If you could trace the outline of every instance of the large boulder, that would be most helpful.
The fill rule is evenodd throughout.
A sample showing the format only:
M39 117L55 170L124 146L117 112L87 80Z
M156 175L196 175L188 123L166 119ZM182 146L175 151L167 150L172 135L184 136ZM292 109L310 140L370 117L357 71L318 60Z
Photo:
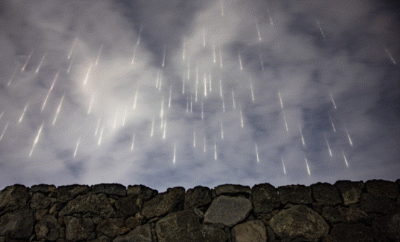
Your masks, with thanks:
M160 220L156 223L156 232L159 242L179 241L192 242L225 242L227 238L223 230L211 226L205 225L200 223L199 218L190 210L185 210L174 213L168 215L164 218Z
M236 225L232 230L232 236L236 242L266 242L267 240L266 228L263 222L259 220L252 220L254 221L250 221L240 224Z
M252 209L252 205L249 199L241 197L237 197L219 196L213 200L213 201L205 214L204 221L206 223L221 224L229 227L233 226L247 218L247 217Z
M152 198L159 193L157 192L159 191L150 188L143 185L137 185L131 186L130 184L127 189L127 194L137 196L140 200L145 201L147 201Z
M126 187L120 184L113 183L111 184L98 184L94 185L91 187L93 192L96 193L102 193L107 195L111 195L124 196L127 194Z
M271 185L267 183L253 186L252 190L252 194L251 197L254 208L254 213L257 215L261 214L270 213L274 208L278 208L280 205L280 201L279 196L277 192L277 189Z
M126 197L122 197L117 200L116 199L115 205L117 212L118 215L123 217L125 218L135 215L138 211L139 213L139 207L137 203L137 197L133 195L129 195Z
M311 185L311 187L313 196L317 203L324 205L334 205L341 204L342 202L341 196L339 191L337 187L333 185L326 183L318 183Z
M66 216L64 222L65 220L66 228L66 239L70 241L89 240L91 240L95 238L94 226L93 221L89 218L78 218L70 216Z
M88 193L90 194L80 195L74 199L67 203L67 204L60 212L60 216L71 215L76 213L83 214L87 214L96 215L100 216L104 218L111 217L115 217L115 212L108 199L104 194L98 194Z
M396 209L396 204L394 201L387 197L380 197L367 193L365 193L361 195L360 204L361 209L368 213L374 213L391 214L395 213Z
M196 187L187 191L185 197L184 209L189 209L202 206L211 203L212 199L211 191L209 188L200 186L196 186Z
M323 218L319 214L307 207L303 205L296 205L286 210L282 210L272 217L269 223L270 227L272 228L276 235L283 239L293 239L299 237L303 237L313 241L316 241L321 238L327 235L329 231L329 226Z
M171 188L167 189L167 192L156 195L153 199L150 200L145 203L142 210L142 214L148 219L161 216L173 212L178 211L183 209L185 194L185 189L182 187Z
M36 224L35 229L35 231L37 239L42 240L54 241L58 239L60 234L60 229L61 227L57 220L54 216L50 215L46 215Z
M359 202L360 196L362 192L363 186L364 188L364 183L360 181L361 182L343 181L337 181L335 184L338 188L342 196L345 205L355 204Z
M8 213L0 217L0 236L8 236L13 239L24 239L28 240L32 234L33 230L34 220L34 216L31 210L24 209Z
M311 194L311 188L303 185L290 185L288 186L282 186L278 188L279 192L280 201L284 204L290 203L293 204L310 204L313 202Z
M0 215L6 213L4 212L12 211L23 208L26 208L27 202L29 198L29 192L27 188L25 186L21 185L12 185L14 186L9 186L0 191Z

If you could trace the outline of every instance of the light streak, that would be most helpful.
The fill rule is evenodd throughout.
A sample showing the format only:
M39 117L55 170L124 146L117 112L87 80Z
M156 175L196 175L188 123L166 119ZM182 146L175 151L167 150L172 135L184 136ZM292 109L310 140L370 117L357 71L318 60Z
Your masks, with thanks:
M221 14L221 16L224 16L224 9L223 0L220 0Z
M193 96L191 93L190 98L190 113L193 113Z
M305 161L308 175L310 176L311 174L310 169L307 158L305 158Z
M206 31L204 27L203 29L203 47L207 46L206 45Z
M224 139L224 133L223 128L223 124L222 120L220 124L221 128L221 139Z
M7 129L9 125L9 121L8 121L5 126L0 137L0 142L2 140Z
M155 120L153 116L151 127L150 137L153 137L154 133L154 126Z
M38 73L40 69L47 54L47 52L46 52L41 59L41 60L35 72Z
M259 163L260 162L258 148L257 142L255 145L256 159L257 163Z
M252 100L253 104L255 101L254 91L253 87L252 82L250 82L250 88Z
M349 167L348 161L343 150L342 149L342 154L347 168L348 167Z
M163 58L162 63L162 67L164 67L165 63L166 49L166 44L164 47Z
M316 20L316 23L323 37L324 39L325 37L325 35L318 20Z
M239 111L240 117L241 128L245 127L244 126L244 121L243 116L241 108Z
M387 48L385 48L385 51L389 57L393 65L396 65L396 61L395 60Z
M138 93L139 87L137 86L135 93L133 105L133 109L136 109L137 105Z
M260 31L259 26L257 21L255 21L257 33L258 35L258 39L261 43L262 39L260 33Z
M173 157L173 164L177 163L176 162L176 142L174 142Z
M31 150L29 154L29 156L30 158L32 154L35 147L39 140L39 138L43 128L44 122L43 122L40 127L33 143Z
M80 142L81 137L79 137L77 141L76 146L75 148L73 157L75 158L77 154L78 149Z
M327 137L325 133L324 136L327 146L329 154L332 159L333 156L332 151Z
M204 136L203 141L203 152L206 153L206 136Z
M283 169L284 175L286 175L286 169L285 165L284 160L285 159L281 158Z
M126 120L127 116L127 112L128 112L127 108L125 108L124 113L122 124L123 127L125 127Z
M58 117L59 113L61 109L62 104L65 96L65 91L64 93L57 108L55 116L53 120L52 125L54 126Z
M346 127L347 126L344 126L345 130L346 133L349 141L349 143L352 147L353 145L353 143L348 131Z
M217 160L218 156L217 158L217 149L216 140L214 143L214 160Z
M98 141L98 146L100 146L102 141L103 134L104 128L104 124L101 128L100 135Z
M236 109L235 95L233 89L232 91L232 99L233 109Z
M334 99L332 94L330 92L330 98L334 107L334 109L337 109L337 107Z
M100 126L101 118L98 118L97 125L96 124L95 134L94 135L96 136L98 132Z
M134 150L135 138L135 132L132 137L132 141L130 150L133 151Z
M264 65L263 60L261 54L259 54L260 62L262 70L263 72L264 70Z
M92 94L91 100L89 106L87 114L88 116L91 112L92 108L94 102L95 94Z
M269 17L271 27L272 26L274 25L272 19L272 18L269 7L268 6L267 10Z
M142 31L142 27L140 27L138 39L136 45L138 46L140 43L141 35Z
M92 66L92 63L90 63L88 70L86 74L86 76L84 80L83 85L86 85L89 77Z
M193 147L197 146L196 145L196 131L194 128L193 135Z
M201 119L204 120L204 106L202 101L201 106Z
M169 95L168 108L171 108L172 94L172 85L170 85Z
M221 98L223 98L222 84L222 80L220 78L219 81L219 93Z
M185 40L183 40L183 48L182 55L182 59L185 60Z
M71 60L67 70L67 73L69 73L73 63L74 59L74 56Z
M242 62L240 52L239 54L239 65L241 72L243 69Z
M59 74L59 72L57 72L57 73L50 88L49 89L45 99L42 106L41 111L43 111L45 107L50 94L53 89Z
M14 77L16 74L18 70L17 67L9 80L7 84L7 86L10 86L11 82L13 81Z
M2 111L2 113L0 115L0 120L1 120L4 114L4 111Z
M207 77L205 72L203 75L204 92L204 97L207 97Z
M103 47L103 44L102 44L99 51L96 59L95 66L97 66L100 58Z
M163 140L167 139L166 138L166 132L167 120L164 121L163 130Z
M33 52L32 50L28 57L23 66L21 70L21 72L24 72L27 65L33 53Z
M68 61L70 59L73 52L74 48L76 44L76 42L78 38L76 37L74 41L68 56Z
M162 99L161 103L160 114L160 118L163 118L164 116L164 99Z
M299 124L299 129L301 137L302 144L305 149L306 146L304 138L302 131L302 129L300 125Z
M336 132L336 129L334 124L330 115L329 114L329 118L333 129L333 132Z
M136 52L137 48L138 45L135 45L134 47L132 56L131 65L133 65L135 61Z
M29 103L29 101L28 101L25 106L23 111L19 119L18 123L20 124L22 121L24 117L25 113L27 110Z
M222 52L221 48L220 47L219 52L220 66L221 70L223 67Z
M282 100L281 94L278 90L278 95L280 103L281 108L284 109L283 101Z
M222 100L222 110L225 114L225 102L223 97Z
M286 132L289 132L288 125L285 114L286 113L282 112L285 125Z
M216 54L215 43L213 42L212 46L213 60L214 65L216 62Z

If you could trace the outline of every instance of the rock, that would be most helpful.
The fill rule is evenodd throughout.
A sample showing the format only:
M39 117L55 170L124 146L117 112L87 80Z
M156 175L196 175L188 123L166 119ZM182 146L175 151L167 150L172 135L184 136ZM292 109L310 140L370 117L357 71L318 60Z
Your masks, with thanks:
M336 207L333 207L327 206L323 208L322 212L322 216L328 221L332 223L336 223L341 222L343 223L348 222L353 222L364 221L368 219L368 217L367 213L356 207L348 207L350 208L340 206Z
M127 193L129 195L134 195L138 197L140 199L144 201L147 201L152 198L158 194L158 191L147 187L142 185L136 185L132 186L128 186Z
M212 199L211 191L209 188L200 186L196 186L196 187L187 191L185 197L184 209L189 209L202 206L211 203Z
M279 196L277 193L277 189L271 185L266 183L265 184L261 184L253 186L252 191L252 195L251 197L254 208L254 213L257 215L271 212L274 208L278 208L280 205L280 201Z
M326 183L319 183L311 185L311 187L313 196L317 203L319 203L323 205L334 205L341 204L342 202L341 196L339 191L337 187L333 185Z
M183 208L185 193L185 189L182 187L177 187L175 188L171 188L167 189L167 192L156 195L154 198L145 203L143 207L142 214L148 219L164 215L168 213L184 209Z
M100 193L108 195L126 196L127 190L126 192L126 187L120 184L117 184L113 183L111 184L101 184L93 185L91 188L94 193Z
M213 200L213 201L205 214L204 221L206 223L222 224L226 226L230 227L244 220L249 214L252 208L252 204L251 204L250 200L242 197L237 197L219 196Z
M110 204L108 198L103 194L94 194L90 193L85 195L80 195L74 199L67 203L67 205L60 211L60 215L62 216L75 214L76 213L85 214L90 213L88 214L98 215L104 218L113 217L115 216L115 212L113 208Z
M56 191L56 187L54 185L40 184L38 185L34 185L30 188L30 192L36 193L39 192L44 194L47 195L51 193Z
M303 205L296 205L291 208L278 212L269 222L270 227L272 228L276 235L277 235L283 239L293 239L297 237L304 237L310 240L317 240L328 234L329 230L329 226L323 218L319 214L307 207Z
M26 208L27 202L29 198L29 194L28 190L25 186L21 185L12 185L14 186L9 186L0 191L0 215L6 213L4 212L12 211L23 208Z
M117 212L118 215L124 217L124 218L135 215L138 211L139 213L139 208L136 203L136 196L132 195L128 195L127 197L122 197L118 199L115 203L115 205Z
M49 208L52 203L55 202L55 198L52 198L48 197L41 193L34 193L31 200L31 208L34 209L45 209Z
M60 230L61 227L54 216L50 215L46 215L36 224L35 229L35 231L37 239L41 240L45 240L54 241L58 239L60 234L59 230Z
M311 194L311 188L303 185L289 185L291 186L286 186L278 187L280 200L282 204L290 203L293 204L310 204L313 202Z
M263 222L259 220L255 220L251 221L236 225L232 230L232 236L236 242L266 242L267 240L266 230L265 226Z
M136 217L131 217L127 218L125 222L126 226L130 228L131 229L133 229L140 225L141 225L141 219L140 219Z
M164 218L160 220L156 223L156 232L159 242L179 241L192 242L225 242L227 238L225 233L223 230L206 225L201 224L198 217L190 210L184 210L168 215Z
M374 220L374 223L386 236L390 238L394 241L400 241L400 214L398 213L396 214L387 216L379 217Z
M360 195L364 186L364 183L360 181L361 182L341 181L337 181L335 184L338 188L342 196L344 203L344 205L348 205L358 203L360 198Z
M129 234L122 236L118 236L115 240L114 238L113 242L152 242L152 240L151 229L150 224L145 224L147 225L140 226L136 228L132 231L128 233Z
M94 224L90 218L78 218L70 216L66 216L68 217L65 217L66 231L66 239L70 241L89 240L91 240L95 238L94 228Z
M333 241L344 242L373 242L374 240L373 236L368 228L361 224L348 224L344 223L346 224L340 224L334 225L330 233L333 240Z
M97 226L96 230L97 232L105 235L111 238L115 238L117 235L121 234L122 229L125 225L125 223L123 219L121 218L107 218L107 219L100 221Z
M29 239L31 236L33 231L34 217L32 210L23 209L8 213L0 217L0 236L8 236L13 239ZM22 196L16 196L19 198ZM18 205L18 202L14 203Z
M56 189L57 199L57 201L63 202L67 202L71 200L77 196L87 194L90 190L89 186L85 185L69 185L67 186L61 186Z
M384 197L380 197L372 195L368 193L365 193L361 195L360 204L360 208L366 212L369 213L393 214L394 213L396 209L396 205L394 201L393 202L390 198Z
M91 242L111 242L111 239L106 236L102 235L104 236L101 236L95 239L90 241Z
M394 199L396 199L399 195L398 185L394 182L382 180L370 180L365 183L366 188L368 193L369 193L376 196L383 196L388 197Z
M251 194L251 190L249 186L236 185L230 184L223 184L225 185L220 185L214 188L216 195L216 196L224 194L225 195L231 195L244 194L249 196Z

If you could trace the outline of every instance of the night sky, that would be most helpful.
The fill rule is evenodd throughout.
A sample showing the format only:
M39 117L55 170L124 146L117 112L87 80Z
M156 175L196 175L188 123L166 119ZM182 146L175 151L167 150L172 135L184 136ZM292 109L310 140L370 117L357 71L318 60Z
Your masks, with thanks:
M189 188L199 185L211 187L226 183L250 185L267 182L275 186L324 182L333 183L337 180L399 179L400 170L400 71L398 63L400 58L400 15L395 4L388 1L358 0L329 1L265 0L129 0L74 0L30 1L11 0L0 2L0 189L16 183L28 186L41 183L60 185L75 184L120 183L124 185L142 184L161 191L174 186Z

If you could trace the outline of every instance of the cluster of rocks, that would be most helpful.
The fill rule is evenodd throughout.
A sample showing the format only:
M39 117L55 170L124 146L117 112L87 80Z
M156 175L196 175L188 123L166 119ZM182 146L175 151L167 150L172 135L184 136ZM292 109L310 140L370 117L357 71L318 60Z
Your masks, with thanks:
M89 241L105 242L109 241L120 242L126 241L147 242L155 241L162 242L174 241L191 242L217 242L234 241L238 242L287 241L344 241L400 241L400 199L399 194L400 180L393 182L381 180L372 180L365 182L338 181L333 185L326 183L318 183L310 186L296 185L284 186L276 188L269 184L260 184L252 187L226 184L211 189L199 186L186 191L181 187L170 188L163 194L142 185L130 186L126 187L120 184L74 185L56 187L52 185L35 185L30 188L20 185L7 186L0 193L0 242L17 241Z

